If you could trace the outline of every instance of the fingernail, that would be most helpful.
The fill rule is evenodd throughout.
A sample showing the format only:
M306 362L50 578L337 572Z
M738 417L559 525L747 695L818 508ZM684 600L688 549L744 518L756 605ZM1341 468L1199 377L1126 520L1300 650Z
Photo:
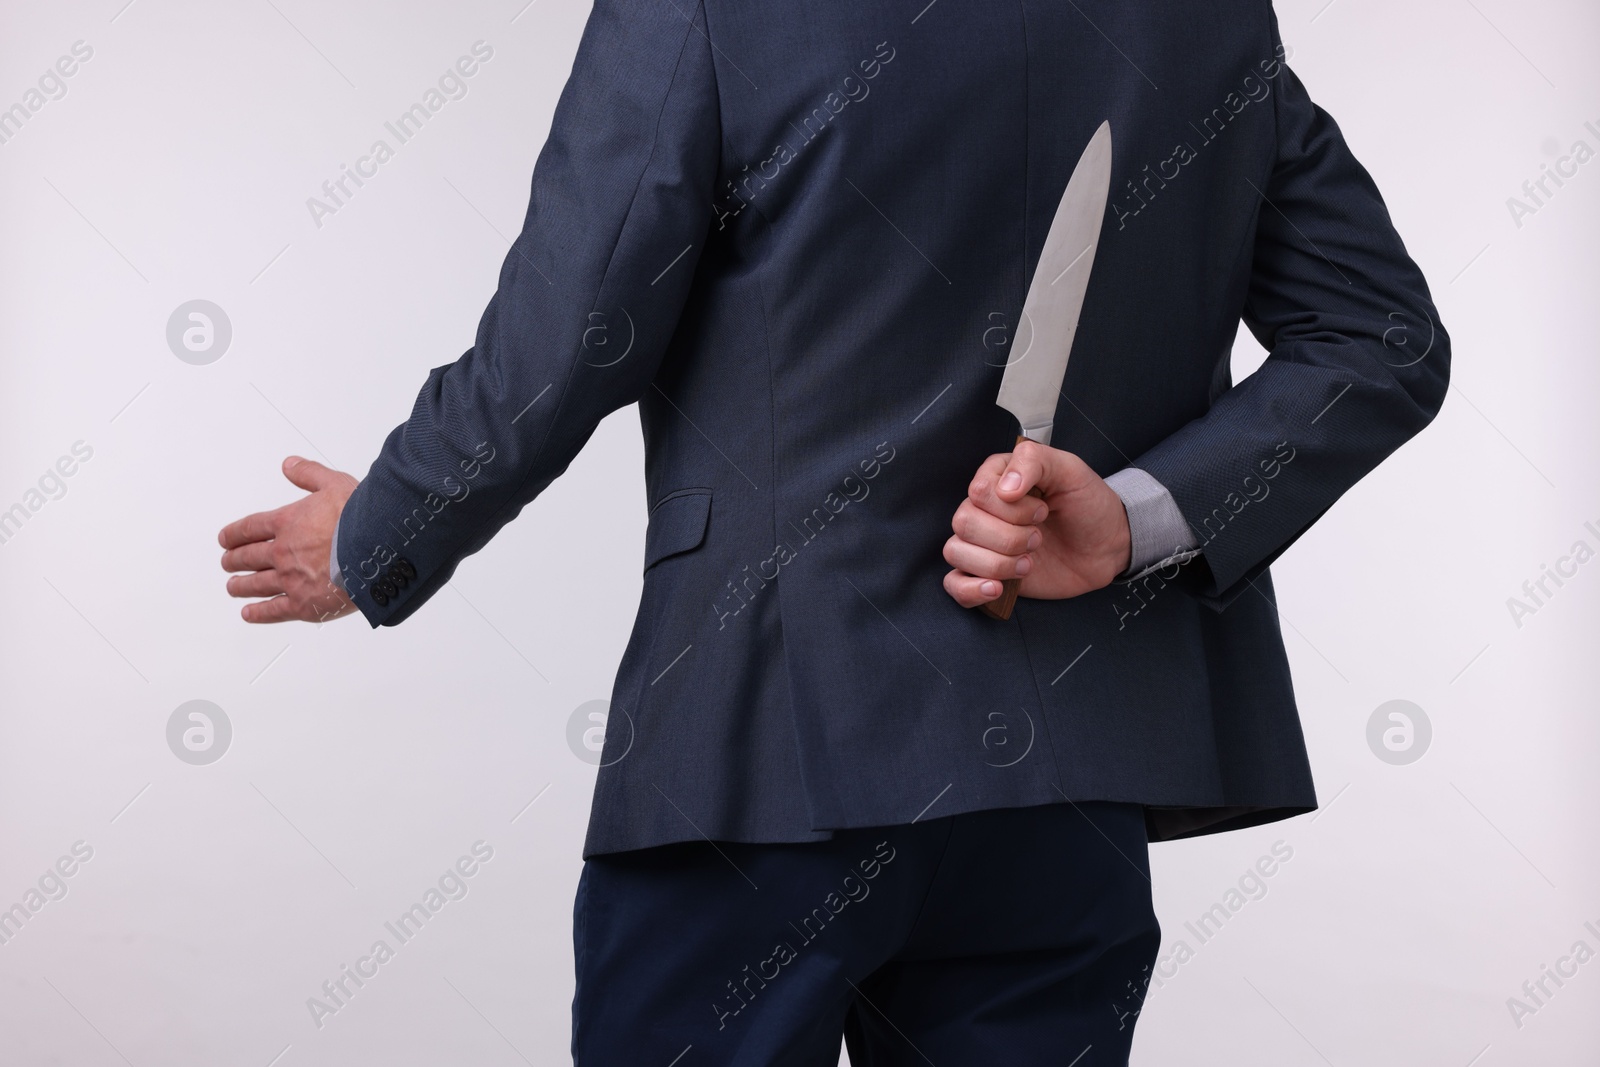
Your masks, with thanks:
M1031 557L1024 555L1017 560L1015 573L1019 576L1026 575L1031 569Z
M1032 521L1036 523L1043 521L1048 513L1048 507L1041 504L1036 511Z
M998 583L991 581L983 581L980 586L980 590L983 595L991 598L999 595L1000 589Z
M1035 530L1031 532L1027 545L1028 550L1036 549L1040 544L1042 539L1039 531Z
M1001 480L999 488L1004 491L1013 491L1021 487L1022 481L1021 475L1018 472L1012 471L1005 474Z

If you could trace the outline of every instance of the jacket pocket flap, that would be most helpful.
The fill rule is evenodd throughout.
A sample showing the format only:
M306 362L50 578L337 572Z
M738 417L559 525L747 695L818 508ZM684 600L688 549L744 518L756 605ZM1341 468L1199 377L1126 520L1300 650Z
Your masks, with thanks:
M645 540L644 567L646 571L665 558L695 549L702 543L708 523L712 496L710 489L690 489L677 491L658 503L650 513Z

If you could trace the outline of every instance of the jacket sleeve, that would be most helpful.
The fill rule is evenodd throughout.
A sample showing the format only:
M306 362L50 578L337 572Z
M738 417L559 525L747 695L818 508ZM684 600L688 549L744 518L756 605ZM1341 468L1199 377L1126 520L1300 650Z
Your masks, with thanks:
M497 288L479 323L473 347L453 363L430 370L407 421L393 430L341 514L335 554L350 595L373 627L401 622L446 582L461 559L478 550L567 467L605 415L638 399L653 380L683 308L710 225L721 138L715 77L702 6L642 0L596 0L534 171L525 222L502 265Z
M1375 184L1347 146L1335 121L1311 100L1299 79L1285 65L1276 87L1277 157L1259 192L1251 277L1241 318L1270 355L1257 371L1220 395L1208 410L1133 462L1169 489L1198 541L1202 556L1192 564L1201 600L1220 611L1361 477L1431 421L1443 402L1448 382L1449 343L1422 275L1396 232ZM1280 45L1275 17L1271 24L1272 44Z

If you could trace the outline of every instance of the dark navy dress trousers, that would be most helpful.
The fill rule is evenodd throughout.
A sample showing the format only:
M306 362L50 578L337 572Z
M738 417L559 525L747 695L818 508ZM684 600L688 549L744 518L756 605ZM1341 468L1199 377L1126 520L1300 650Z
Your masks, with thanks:
M837 1067L843 1033L853 1067L1107 1067L1125 1064L1161 936L1152 908L1144 817L1137 804L1060 804L948 816L900 826L846 830L825 842L779 845L691 842L596 857L585 863L573 915L577 979L572 1046L577 1067L645 1064L663 1067Z

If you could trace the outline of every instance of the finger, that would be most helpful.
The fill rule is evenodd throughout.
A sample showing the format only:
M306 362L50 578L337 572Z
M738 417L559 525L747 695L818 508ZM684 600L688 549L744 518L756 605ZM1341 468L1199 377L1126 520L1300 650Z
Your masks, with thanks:
M997 599L1004 589L999 581L972 576L957 570L951 570L945 577L943 583L946 592L963 607L970 608Z
M1032 525L1013 523L997 517L969 499L959 506L952 520L952 528L955 534L966 542L1006 555L1017 556L1037 547L1042 539L1040 531ZM1032 515L1039 510L1048 510L1036 498L1028 498L1032 506L1022 507ZM1008 510L1019 505L1006 505Z
M221 557L222 567L225 571L234 572L261 571L272 569L275 541L259 541L226 551Z
M295 456L290 456L283 462L283 473L294 485L309 492L315 492L323 489L337 473L320 463Z
M240 598L252 598L271 597L285 592L282 574L275 570L262 570L252 574L237 575L228 579L226 585L229 595Z
M943 558L952 566L976 577L1006 579L1025 576L1032 568L1032 559L1026 555L1008 556L971 544L953 536L945 544Z
M283 508L271 511L255 513L225 526L219 534L219 542L223 548L230 549L251 543L268 540L276 536L277 527Z
M241 610L241 615L247 623L274 623L299 619L298 608L287 595L279 595L267 600L245 605Z

